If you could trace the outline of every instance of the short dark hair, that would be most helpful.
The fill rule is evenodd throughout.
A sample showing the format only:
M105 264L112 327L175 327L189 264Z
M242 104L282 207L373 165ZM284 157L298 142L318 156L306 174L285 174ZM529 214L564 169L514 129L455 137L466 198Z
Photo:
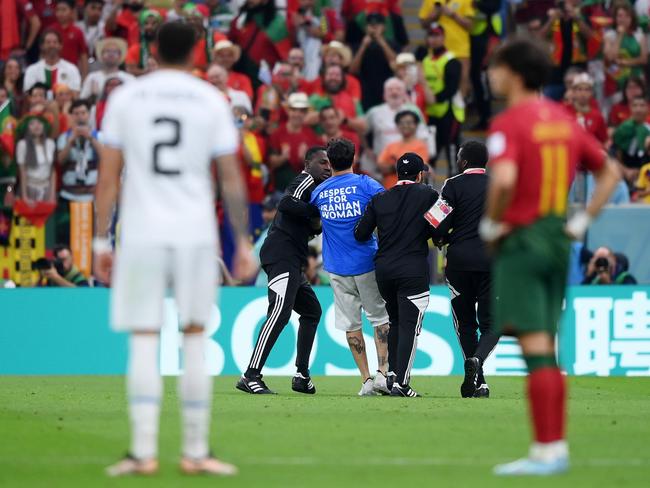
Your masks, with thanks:
M53 254L57 259L59 253L64 250L71 252L70 246L66 244L56 244L53 248Z
M311 146L306 152L305 157L305 161L306 163L311 160L314 156L315 155L320 152L327 152L327 148L323 146Z
M460 157L467 162L467 167L480 168L485 168L488 162L489 157L486 145L478 141L471 140L462 144L460 148Z
M89 101L85 99L78 99L74 101L70 104L69 111L70 115L77 108L81 106L85 106L90 112L91 108L91 105Z
M398 112L395 116L394 120L396 125L400 123L401 119L407 116L409 116L413 117L414 121L415 121L416 125L420 123L420 117L415 111L406 109L407 110L402 110Z
M73 10L74 10L75 6L75 4L74 0L56 0L55 4L58 5L58 4L63 3L65 4Z
M496 52L492 59L493 66L504 66L514 73L521 77L524 85L528 90L539 91L547 81L551 72L552 66L550 56L547 50L537 41L519 36L513 36L504 43Z
M158 47L158 54L162 63L173 65L180 65L184 64L188 61L197 40L195 29L190 25L181 21L172 21L164 24L159 28L157 33Z
M331 104L327 104L320 109L319 114L320 115L322 116L324 112L328 110L332 110L336 111L336 108Z
M44 42L46 37L51 34L56 36L60 44L64 41L60 33L52 28L47 28L41 33L40 42L41 46Z
M46 94L49 89L49 87L44 83L40 82L36 82L28 89L27 93L31 96L35 90L41 89L45 91L46 92Z
M355 146L350 140L343 138L336 138L329 141L327 147L327 154L332 168L336 171L342 171L348 169L352 166L355 154Z
M103 0L85 0L84 4L84 8L85 7L92 4L100 4L102 5L106 2Z

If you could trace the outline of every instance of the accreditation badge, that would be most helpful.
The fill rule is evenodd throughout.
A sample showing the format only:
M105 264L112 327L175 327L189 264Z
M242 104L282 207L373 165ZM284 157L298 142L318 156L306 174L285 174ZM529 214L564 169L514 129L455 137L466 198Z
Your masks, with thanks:
M436 229L453 210L453 209L443 198L439 198L431 208L424 214L424 218Z

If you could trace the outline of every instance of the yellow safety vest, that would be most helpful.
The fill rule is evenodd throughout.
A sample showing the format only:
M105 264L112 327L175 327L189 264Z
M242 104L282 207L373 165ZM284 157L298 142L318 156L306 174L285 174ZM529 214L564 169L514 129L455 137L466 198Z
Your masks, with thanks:
M444 75L446 65L450 60L455 59L454 54L448 51L445 54L436 59L428 55L423 61L423 68L424 76L431 91L436 95L444 90L445 86ZM445 116L449 109L450 101L444 101L427 105L426 110L427 115L437 118L441 118ZM462 123L465 119L465 108L462 96L459 91L452 99L452 110L454 115L458 122Z
M481 12L477 12L477 14L473 20L473 24L470 30L470 35L475 36L480 35L484 33L488 26L488 17ZM490 16L489 21L492 27L494 32L497 36L501 35L503 27L502 19L500 13L495 13Z

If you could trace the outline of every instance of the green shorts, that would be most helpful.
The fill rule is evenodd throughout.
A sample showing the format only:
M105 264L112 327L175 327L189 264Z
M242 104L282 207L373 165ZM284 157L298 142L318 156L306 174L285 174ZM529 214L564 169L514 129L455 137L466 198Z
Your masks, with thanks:
M556 217L545 217L528 226L517 229L502 242L495 257L493 267L493 295L495 328L497 332L515 335L519 335L531 332L545 331L552 335L556 334L561 313L566 287L570 249L570 240L564 231L564 221Z

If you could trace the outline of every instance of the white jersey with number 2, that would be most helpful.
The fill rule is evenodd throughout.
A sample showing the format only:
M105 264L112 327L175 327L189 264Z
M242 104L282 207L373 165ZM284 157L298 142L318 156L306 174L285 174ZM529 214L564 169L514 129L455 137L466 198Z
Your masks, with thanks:
M125 173L120 202L121 245L184 247L200 245L217 245L217 232L213 187L210 169L211 158L237 153L239 137L228 102L213 86L185 72L174 70L159 70L121 87L111 94L102 126L102 141L108 146L121 149L124 155Z

